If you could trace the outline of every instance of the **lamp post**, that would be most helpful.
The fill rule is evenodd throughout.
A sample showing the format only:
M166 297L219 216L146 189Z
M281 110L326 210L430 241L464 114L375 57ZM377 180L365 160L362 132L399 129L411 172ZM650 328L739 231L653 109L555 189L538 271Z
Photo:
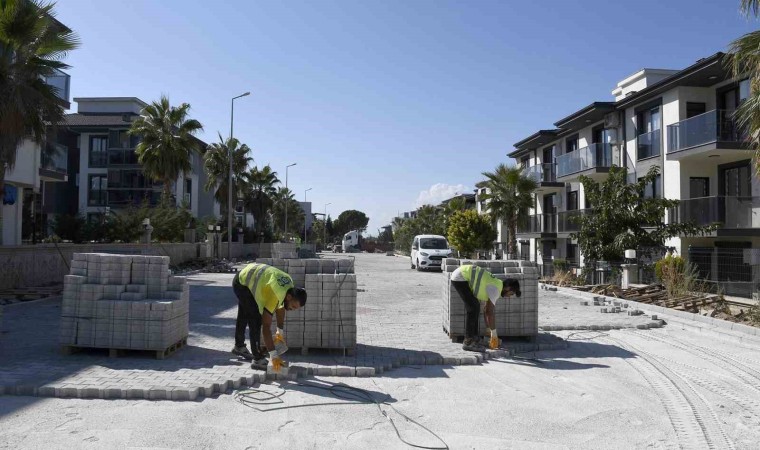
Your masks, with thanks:
M288 200L287 195L289 194L288 185L288 171L289 167L295 166L297 163L293 163L291 164L286 166L286 189L285 206L284 204L285 210L285 214L284 229L286 240L287 243L288 227L288 204Z
M324 217L325 223L323 229L323 239L325 247L326 248L327 247L326 236L327 213L327 206L330 205L331 205L331 203L327 203L326 202L324 211L325 209Z
M304 222L304 243L308 242L307 241L307 218L305 215ZM311 188L309 188L305 190L304 195L304 207L305 209L306 199L306 193L311 190L313 189Z
M233 207L232 205L233 197L232 193L233 179L232 146L234 116L234 100L246 96L250 95L250 92L246 92L231 99L231 112L230 135L228 143L229 174L228 185L228 257L231 261L231 256L232 224L232 211Z

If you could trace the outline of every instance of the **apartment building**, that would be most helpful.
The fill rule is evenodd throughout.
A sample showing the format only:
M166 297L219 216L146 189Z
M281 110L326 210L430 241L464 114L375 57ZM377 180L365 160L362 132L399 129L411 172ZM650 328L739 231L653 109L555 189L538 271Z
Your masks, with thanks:
M550 272L552 261L559 258L567 260L574 265L583 266L583 257L570 234L578 229L570 217L593 213L593 206L587 203L579 177L583 175L603 180L612 165L629 168L629 183L645 175L652 165L660 167L660 176L647 190L646 195L681 200L680 205L667 213L663 220L667 223L689 220L701 225L719 223L719 229L707 236L682 236L670 240L667 245L697 265L702 277L720 284L730 294L745 295L754 289L752 252L744 250L760 247L760 213L758 180L752 175L751 152L745 145L733 117L734 111L750 93L747 79L732 79L723 62L724 54L717 53L681 70L643 69L619 82L612 91L613 100L593 103L554 123L554 128L538 131L515 144L510 154L539 185L535 195L535 207L517 232L521 257L540 263L545 273Z

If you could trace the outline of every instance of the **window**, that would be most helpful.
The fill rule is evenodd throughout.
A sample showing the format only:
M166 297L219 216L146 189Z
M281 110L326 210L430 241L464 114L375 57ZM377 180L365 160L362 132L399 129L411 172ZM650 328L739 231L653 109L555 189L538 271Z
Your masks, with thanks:
M107 160L108 138L107 136L90 136L89 163L89 167L105 167Z
M572 263L574 264L577 258L577 249L578 245L577 244L573 244L568 242L566 248L567 258L566 256L567 261Z
M140 140L137 136L130 136L126 130L111 130L109 134L110 140L111 148L123 149L127 149L136 147Z
M637 157L639 160L660 155L660 128L661 124L660 113L660 107L659 106L637 113Z
M643 198L662 198L661 177L659 173L655 178L653 182L648 184L645 186ZM638 179L641 180L642 178Z
M104 174L102 175L89 175L88 192L88 206L105 206L107 197L108 177Z
M739 102L740 104L749 97L750 93L750 86L749 79L746 79L739 82Z
M524 169L529 167L529 163L530 157L528 156L526 156L521 159L521 167Z
M577 210L578 208L578 191L570 191L567 195L567 208L566 208L568 211L573 210Z
M579 136L575 135L571 137L566 139L566 149L565 153L569 153L578 150L578 146Z
M185 184L184 201L187 205L188 208L191 208L192 202L192 180L188 178L186 179L185 180Z

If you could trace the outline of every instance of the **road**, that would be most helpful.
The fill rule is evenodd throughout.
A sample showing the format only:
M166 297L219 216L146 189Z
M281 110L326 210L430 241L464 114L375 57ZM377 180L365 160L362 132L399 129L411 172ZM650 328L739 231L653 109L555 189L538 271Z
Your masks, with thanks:
M569 348L523 355L516 359L500 359L473 366L410 366L384 372L373 378L314 377L298 381L257 385L259 403L243 405L236 391L193 402L129 400L90 400L8 396L0 397L0 448L214 448L235 449L277 447L304 448L407 448L380 409L396 422L401 437L415 444L433 447L444 445L431 434L399 415L399 411L433 432L451 448L723 448L756 449L760 439L760 354L757 340L707 328L697 328L665 316L668 325L661 329L596 332L553 332L569 341ZM420 309L437 308L441 274L411 272L405 259L373 255L357 255L357 268L360 278L359 308L380 308L384 298L395 295L390 312L401 302L414 302ZM427 336L427 326L440 330L440 324L408 314L395 318L388 312L387 320L408 333L391 339L381 332L374 337L392 346L394 339L415 339L416 329ZM366 390L380 405L347 400L345 391L328 391L313 383L341 383ZM560 294L541 291L546 303L577 303Z

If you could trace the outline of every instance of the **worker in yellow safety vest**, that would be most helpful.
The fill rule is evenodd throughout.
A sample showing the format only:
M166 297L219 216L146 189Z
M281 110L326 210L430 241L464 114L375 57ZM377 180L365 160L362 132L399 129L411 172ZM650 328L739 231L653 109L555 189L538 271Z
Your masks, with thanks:
M504 281L494 277L491 273L480 267L472 265L464 265L459 267L452 273L451 280L453 285L465 304L466 314L465 339L463 345L464 350L481 352L485 351L485 347L480 341L478 330L478 316L480 309L480 302L485 303L484 312L485 323L490 333L490 347L495 348L499 347L499 342L495 319L495 303L500 298L507 298L512 295L521 296L519 281L513 279Z
M233 290L238 299L238 310L235 333L235 346L231 353L253 361L252 368L266 368L268 362L265 354L260 345L260 338L262 326L265 331L263 334L265 346L273 363L276 361L278 365L282 363L281 357L275 348L273 337L270 333L273 315L276 315L277 327L276 337L284 340L284 329L285 311L296 310L304 306L307 300L307 293L303 288L295 287L291 276L285 272L269 265L253 263L248 265L236 274L232 284ZM246 325L250 328L251 353L246 347L245 341Z

